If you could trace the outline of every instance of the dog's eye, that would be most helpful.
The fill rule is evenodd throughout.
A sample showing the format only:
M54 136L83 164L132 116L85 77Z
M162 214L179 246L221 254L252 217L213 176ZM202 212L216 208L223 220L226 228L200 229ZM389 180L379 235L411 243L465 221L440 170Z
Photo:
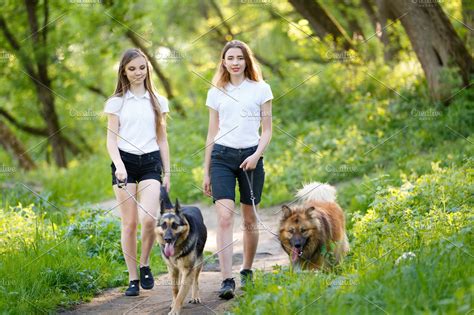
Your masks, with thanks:
M167 224L168 223L164 222L161 224L161 228L163 229L167 229Z
M173 222L171 226L172 229L177 229L178 226L176 222Z
M305 233L306 231L307 230L303 228L299 231L302 233Z
M294 232L294 228L290 228L289 231L289 233L293 234Z

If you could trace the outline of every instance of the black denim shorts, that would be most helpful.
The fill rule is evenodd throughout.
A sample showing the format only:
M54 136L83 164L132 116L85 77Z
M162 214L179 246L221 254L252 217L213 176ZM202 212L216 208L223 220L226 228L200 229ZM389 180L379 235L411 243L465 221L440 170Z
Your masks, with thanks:
M125 166L127 173L127 183L138 183L141 181L148 179L154 179L162 183L162 162L159 150L144 154L138 155L133 154L120 150L119 150L121 158ZM112 175L112 185L117 185L117 180L115 174L116 168L112 161L111 165Z
M213 201L224 199L230 199L235 201L235 195L236 179L238 183L240 194L240 202L244 204L251 205L252 203L251 199L250 188L243 169L239 168L240 164L249 156L256 152L257 146L243 149L236 149L224 146L215 143L211 155L210 170L211 184ZM265 175L263 161L263 157L261 157L258 162L255 169L247 172L249 179L253 179L252 187L255 199L255 204L259 204L261 199Z

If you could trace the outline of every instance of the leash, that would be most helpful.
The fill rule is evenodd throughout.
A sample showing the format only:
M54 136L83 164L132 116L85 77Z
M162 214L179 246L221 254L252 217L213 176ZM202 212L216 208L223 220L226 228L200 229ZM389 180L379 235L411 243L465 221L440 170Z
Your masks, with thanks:
M248 183L249 187L253 210L258 222L263 226L265 230L272 234L279 239L279 235L273 232L270 228L266 226L260 218L257 212L255 202L255 198L253 188L253 178L254 172L250 170L251 174L249 179L249 177L248 172L244 170L244 173Z
M117 177L116 179L117 187L123 189L134 201L137 205L141 209L147 214L154 219L157 220L158 218L147 211L138 201L126 188L127 184L127 179L123 180L125 181L120 181Z

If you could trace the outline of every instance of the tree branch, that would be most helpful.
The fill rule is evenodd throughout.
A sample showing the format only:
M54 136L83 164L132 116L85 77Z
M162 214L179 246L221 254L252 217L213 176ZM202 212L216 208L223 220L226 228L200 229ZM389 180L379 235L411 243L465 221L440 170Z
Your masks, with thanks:
M169 79L165 75L162 71L159 65L153 55L151 55L147 47L143 44L135 33L127 29L126 35L132 42L135 46L139 48L146 56L150 62L152 66L155 73L156 73L164 87L169 100L172 100L174 97ZM184 109L181 104L175 101L173 105L175 110L183 117L186 117L186 113Z
M231 35L233 39L236 35L232 32L231 27L227 22L224 17L221 10L217 3L213 0L210 0L211 4L214 9L219 17L221 21L220 25L222 25L225 29L226 33ZM260 55L254 51L254 55L258 62L272 70L278 77L283 78L283 75L279 68L279 66L270 62ZM224 46L227 42L225 36L217 26L215 29L218 34L218 41ZM207 14L203 14L206 19L208 18Z
M90 91L99 95L105 98L108 98L108 96L100 87L94 86L85 81L81 76L75 73L71 70L64 64L60 62L60 67L65 71L69 73L75 80Z
M14 117L4 109L0 107L0 116L2 116L6 119L12 124L19 129L31 134L39 136L48 136L48 133L47 128L40 128L31 126L21 123Z
M13 125L19 129L30 134L37 136L42 136L47 137L49 134L47 128L43 128L35 127L21 123L14 117L4 109L0 107L0 116L2 116ZM67 147L73 154L80 154L83 150L78 146L70 139L63 134L61 134L61 138L63 142ZM76 133L76 135L86 150L90 150L91 149L85 140L80 134Z
M0 16L0 28L6 39L9 43L15 53L18 55L19 59L29 75L36 80L39 80L38 76L33 66L33 62L24 54L19 44L13 35L10 31L7 25L3 16Z

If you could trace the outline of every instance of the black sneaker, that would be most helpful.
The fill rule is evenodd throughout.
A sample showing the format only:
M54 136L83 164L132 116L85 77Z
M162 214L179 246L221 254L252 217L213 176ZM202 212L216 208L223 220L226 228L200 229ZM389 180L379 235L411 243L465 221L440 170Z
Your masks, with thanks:
M228 278L224 280L221 285L221 289L219 291L219 296L220 298L228 300L233 298L234 296L235 286L235 282L233 278Z
M240 271L240 276L241 286L243 289L246 285L250 285L253 284L253 274L252 270L248 269L244 269Z
M149 290L153 288L154 286L154 279L149 266L144 266L140 268L140 283L142 288L146 290Z
M133 280L131 281L130 281L128 289L125 291L125 295L128 296L138 296L139 294L139 280Z

